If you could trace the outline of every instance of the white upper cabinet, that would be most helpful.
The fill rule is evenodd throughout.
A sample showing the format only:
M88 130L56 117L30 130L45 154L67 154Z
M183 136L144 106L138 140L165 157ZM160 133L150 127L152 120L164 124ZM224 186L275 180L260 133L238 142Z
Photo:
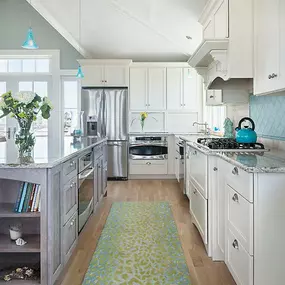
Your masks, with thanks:
M108 66L106 65L104 71L105 69L105 74L104 78L106 82L104 83L108 86L118 87L123 86L128 86L128 74L129 76L128 68L127 68L124 66L111 66L113 65Z
M81 82L82 86L87 86L85 87L91 86L102 87L105 85L104 78L104 66L103 66L97 65L99 66L82 66L82 70L84 74L84 78L81 79Z
M81 83L83 87L128 87L129 83L128 81L129 75L129 66L131 62L130 60L92 60L85 59L83 60L78 60L82 67L82 70L84 74L84 78L81 79Z
M167 68L167 108L170 109L178 110L184 107L182 102L184 100L182 99L183 95L183 86L182 88L183 80L183 69L181 68Z
M197 74L195 70L191 68L167 68L167 110L190 110L197 111L198 107L198 97L197 82L198 78Z
M150 67L152 68L144 67L130 67L130 110L166 110L166 68Z
M208 9L210 8L214 10L214 12L211 17L209 17L203 27L203 38L206 39L219 39L228 38L229 34L229 20L229 0L221 0L223 1L218 1L215 5L215 7L207 7ZM204 13L207 14L209 13Z
M254 95L264 95L284 90L285 88L285 58L284 54L285 44L285 2L277 0L267 1L269 0L255 0L254 22L255 20L254 29L254 49L255 61L254 72L255 70L254 79Z
M164 110L166 107L166 68L149 68L148 71L148 109L151 110Z
M188 110L197 111L199 107L198 104L198 96L199 98L198 89L198 77L197 73L194 69L189 67L190 68L184 68L183 71L183 105L184 109Z
M143 110L147 108L147 68L130 68L130 109L133 110Z

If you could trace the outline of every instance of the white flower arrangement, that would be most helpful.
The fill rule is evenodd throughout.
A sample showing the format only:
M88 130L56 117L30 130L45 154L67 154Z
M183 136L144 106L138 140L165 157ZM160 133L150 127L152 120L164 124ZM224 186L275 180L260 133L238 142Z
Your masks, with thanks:
M35 97L36 94L34 92L30 91L23 91L21 92L17 92L13 94L12 95L13 99L16 100L21 103L28 104L32 102Z

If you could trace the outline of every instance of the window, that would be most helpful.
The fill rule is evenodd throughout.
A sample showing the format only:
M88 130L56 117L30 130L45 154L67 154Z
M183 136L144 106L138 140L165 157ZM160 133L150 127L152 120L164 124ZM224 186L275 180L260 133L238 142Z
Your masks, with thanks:
M3 73L49 73L50 71L50 59L46 58L43 58L39 59L0 59L0 72Z
M5 131L6 133L6 118L4 117L0 119L0 137L3 136L7 135L6 134ZM6 94L6 82L0 82L0 95L4 94L5 92Z
M80 120L80 114L79 93L79 85L78 81L74 78L63 78L62 81L63 90L64 110L64 132L65 136L69 136L74 130L79 128Z
M225 118L226 118L226 107L224 106L206 106L205 111L205 115L206 121L209 125L209 127L212 131L217 132L224 132L223 126Z

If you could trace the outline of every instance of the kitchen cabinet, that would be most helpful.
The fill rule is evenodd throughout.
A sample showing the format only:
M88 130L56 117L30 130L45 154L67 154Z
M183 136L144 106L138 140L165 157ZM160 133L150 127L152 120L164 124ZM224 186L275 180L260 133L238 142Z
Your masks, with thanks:
M82 87L128 87L129 83L129 66L131 62L130 60L92 60L84 59L82 60L78 60L79 64L81 65L84 76L81 80Z
M245 90L206 90L206 105L208 106L223 105L227 105L234 104L232 105L241 104L247 104L249 101L249 92Z
M144 67L131 67L130 70L130 110L164 110L166 107L166 68L162 67L150 67L152 68Z
M189 67L190 68L167 68L167 110L189 110L196 111L199 109L198 100L198 78L197 74L195 70Z
M167 173L167 160L130 160L129 163L129 174L132 175L166 175Z
M169 133L189 133L193 132L193 133L197 132L197 126L193 126L193 122L198 121L198 112L191 112L187 113L179 112L168 112L166 117L167 123L166 128Z
M94 199L97 199L97 203L94 202L94 210L95 208L102 198L104 193L103 188L103 163L104 165L103 159L103 155L101 155L95 159L94 166L95 171L94 176Z
M222 100L222 90L207 90L206 93L206 105L208 106L217 105L221 105L223 103Z
M203 38L206 39L219 39L228 38L229 34L229 0L218 0L216 1L212 1L207 5L213 5L211 8L211 12L203 26Z
M285 5L284 1L272 0L274 1L259 0L255 0L254 11L254 57L255 55L254 68L255 72L254 79L254 95L266 95L275 92L281 91L285 89L285 57L284 53L285 45Z

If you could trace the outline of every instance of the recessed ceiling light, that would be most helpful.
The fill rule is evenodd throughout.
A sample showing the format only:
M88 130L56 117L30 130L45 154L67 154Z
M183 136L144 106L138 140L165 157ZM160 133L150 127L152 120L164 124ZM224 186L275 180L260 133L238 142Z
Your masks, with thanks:
M186 39L191 40L192 40L192 37L190 36L186 36Z

